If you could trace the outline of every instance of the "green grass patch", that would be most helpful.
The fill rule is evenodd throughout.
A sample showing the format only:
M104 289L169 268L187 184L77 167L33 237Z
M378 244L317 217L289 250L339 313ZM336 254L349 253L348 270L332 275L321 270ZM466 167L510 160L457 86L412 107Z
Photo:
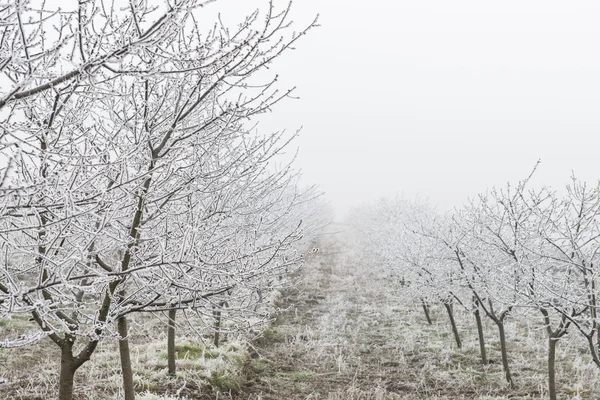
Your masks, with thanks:
M265 359L260 359L256 358L258 359L251 359L250 364L249 364L251 369L253 373L260 375L264 374L272 367L274 363L272 361Z
M207 380L214 390L222 391L237 390L240 386L241 382L239 377L234 377L223 373L219 371L212 371L211 376Z
M284 335L276 330L272 329L266 329L263 333L262 335L264 340L276 342L281 341L284 339Z
M214 359L219 357L222 354L216 350L208 349L201 345L196 346L196 345L187 344L175 346L176 354L177 359L188 359L195 360L203 358L208 359ZM163 358L167 358L167 354L162 354Z

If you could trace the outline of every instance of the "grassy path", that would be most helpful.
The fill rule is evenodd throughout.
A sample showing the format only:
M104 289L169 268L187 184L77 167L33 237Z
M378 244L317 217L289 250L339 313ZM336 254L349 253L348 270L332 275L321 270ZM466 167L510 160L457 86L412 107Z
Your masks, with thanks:
M289 311L281 315L261 340L256 342L256 357L247 366L247 372L252 384L238 397L252 399L395 399L404 398L418 386L418 382L401 379L402 352L396 339L396 315L386 316L386 312L396 313L390 307L390 293L385 292L386 279L364 269L354 269L348 265L342 248L330 247L319 254L303 271L302 283L298 289L287 293L284 299L284 306L289 307Z

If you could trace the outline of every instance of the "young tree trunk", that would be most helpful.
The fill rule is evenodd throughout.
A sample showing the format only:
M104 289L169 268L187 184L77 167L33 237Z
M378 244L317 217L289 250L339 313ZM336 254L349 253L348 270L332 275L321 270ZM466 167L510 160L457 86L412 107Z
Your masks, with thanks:
M586 339L587 339L592 359L596 366L600 368L600 359L598 356L598 346L597 348L594 342L594 331L592 331L590 335L586 335Z
M590 341L590 348L592 352L592 356L595 363L599 368L600 366L600 360L599 356L600 350L600 323L596 328L596 343L595 347L591 339ZM594 334L592 331L592 338Z
M477 325L481 359L483 365L487 365L488 363L485 344L484 337L482 321L479 308L479 305L477 301L475 301L475 309L474 313Z
M215 319L214 329L215 331L214 338L214 342L215 348L219 346L220 337L221 321L221 310L213 310L213 315Z
M558 340L554 335L549 335L548 352L548 382L549 396L550 400L557 400L556 388L555 377L555 361L556 347Z
M168 326L167 335L168 333L167 342L167 347L168 369L168 374L172 375L176 375L176 360L175 337L175 327L176 309L171 309L168 313Z
M123 387L125 396L124 400L135 400L135 394L133 380L132 364L131 362L128 338L128 326L126 317L122 317L117 321L118 328L118 332L120 336L119 344L123 381Z
M429 310L429 308L427 304L424 300L421 300L422 305L427 321L429 325L432 325L432 321L430 317Z
M74 376L76 369L74 363L74 359L72 351L73 343L66 340L61 349L61 358L58 400L72 400L73 396L74 382Z
M257 302L254 307L254 308L255 313L262 304L263 302L263 297L262 290L258 289L257 292L258 301Z
M596 331L596 347L597 351L600 350L600 324L599 324Z
M447 311L450 320L453 333L458 349L462 347L462 345L459 334L454 317L452 304L447 303L443 303Z
M508 359L507 350L507 346L504 325L503 320L494 320L498 327L500 340L502 360L503 368L505 373L505 377L511 388L514 388L514 384L510 370Z

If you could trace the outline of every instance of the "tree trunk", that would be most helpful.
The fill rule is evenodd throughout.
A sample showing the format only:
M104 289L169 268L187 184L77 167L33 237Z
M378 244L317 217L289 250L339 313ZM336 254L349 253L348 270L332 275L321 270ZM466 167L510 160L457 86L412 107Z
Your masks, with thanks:
M502 320L495 320L498 327L499 331L501 350L503 368L505 373L505 377L511 388L514 388L514 384L510 370L509 365L507 351L507 347L505 334L504 325Z
M168 373L170 375L176 375L176 360L175 337L175 327L176 309L171 309L168 313L168 329L167 331L168 335L167 339Z
M598 348L596 346L594 342L594 330L590 335L586 335L586 339L587 339L592 359L596 366L600 368L600 360L598 357L598 351L597 353Z
M219 346L220 337L221 321L221 313L220 309L219 311L213 310L213 315L215 319L214 330L215 331L214 336L214 342L215 348Z
M257 295L258 299L257 302L254 307L254 311L255 313L262 304L263 300L263 298L262 292L259 288L257 291Z
M600 323L596 329L596 349L600 349ZM593 333L592 334L593 336Z
M74 359L72 351L73 343L66 340L61 349L61 360L59 384L59 391L58 400L72 400L73 396L74 382L74 376L76 369L74 363Z
M453 308L452 304L447 303L443 303L447 311L450 320L453 333L458 349L459 348L463 347L460 339L459 334L455 321L453 312Z
M432 325L432 321L430 317L429 310L429 308L427 304L424 300L421 300L423 309L428 323L430 325Z
M135 393L134 388L132 366L129 347L128 336L128 326L126 317L121 317L118 321L118 332L121 338L119 341L119 347L123 380L123 387L125 396L124 400L135 400Z
M479 306L478 302L476 300L475 305L476 307L474 312L477 325L481 359L483 365L487 365L488 363L486 351L482 321L480 313Z
M556 346L559 338L556 338L552 335L549 336L548 355L548 382L549 396L550 400L557 400L556 388L555 377L555 362Z
M590 345L592 350L594 361L599 368L600 366L600 361L599 357L600 347L600 324L599 324L596 329L596 344L595 348L594 346L590 341ZM592 335L593 337L593 332Z

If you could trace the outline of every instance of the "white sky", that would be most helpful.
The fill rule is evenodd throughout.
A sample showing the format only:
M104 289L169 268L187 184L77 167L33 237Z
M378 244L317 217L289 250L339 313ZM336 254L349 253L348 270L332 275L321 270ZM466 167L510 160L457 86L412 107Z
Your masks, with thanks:
M421 0L295 0L294 21L306 24L318 11L322 26L299 43L296 51L283 56L274 68L286 86L297 85L301 100L285 102L263 118L262 127L272 129L304 127L297 144L300 148L298 164L303 170L305 183L314 182L320 185L341 217L353 206L383 195L423 196L442 209L458 206L466 199L493 186L524 178L540 158L542 162L535 183L564 187L573 171L581 178L594 183L600 176L600 1L550 1L514 0L495 2L452 0L425 1ZM214 4L226 15L227 7L239 5L241 0L225 0ZM267 0L249 0L258 5L266 4Z

